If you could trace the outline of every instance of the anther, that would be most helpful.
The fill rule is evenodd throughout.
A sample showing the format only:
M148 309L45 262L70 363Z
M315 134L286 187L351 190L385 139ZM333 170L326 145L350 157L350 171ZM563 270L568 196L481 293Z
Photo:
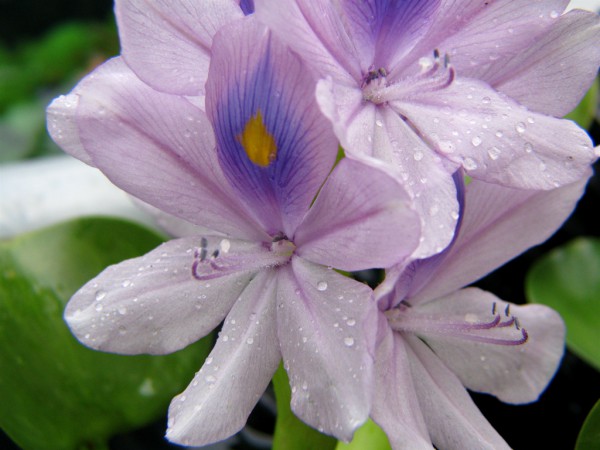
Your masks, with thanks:
M492 307L492 315L496 315L496 310L497 312L496 306L496 302L493 302Z
M504 312L506 317L509 317L510 315L510 305L509 303L506 307Z

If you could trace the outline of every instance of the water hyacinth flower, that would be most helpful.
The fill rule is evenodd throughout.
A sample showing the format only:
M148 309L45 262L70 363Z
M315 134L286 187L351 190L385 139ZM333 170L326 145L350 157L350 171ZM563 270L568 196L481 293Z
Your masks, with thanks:
M162 211L214 231L173 240L146 255L110 267L79 290L70 301L64 314L77 339L92 348L125 354L174 352L207 334L225 320L213 351L188 388L170 404L168 438L174 442L198 446L222 439L240 430L282 359L292 386L292 409L304 422L346 441L369 414L372 365L376 328L376 305L370 288L337 273L331 267L349 271L393 265L411 255L420 240L419 220L395 178L378 165L342 159L331 172L337 153L337 141L314 101L315 78L303 68L300 59L277 41L265 27L249 16L225 26L214 39L206 93L206 114L188 97L159 92L141 81L119 56L101 66L74 88L75 106L65 107L65 98L59 99L48 108L51 134L63 133L62 142L74 143L65 149L96 166L125 191Z
M485 1L415 0L256 0L256 16L289 43L322 78L317 89L317 97L323 111L330 119L346 152L356 157L376 158L391 163L416 201L422 219L424 241L415 255L425 258L445 248L451 240L458 216L456 189L451 176L460 167L472 178L511 187L529 189L550 189L579 180L595 156L589 136L572 122L559 119L576 105L595 78L600 60L600 22L596 14L576 10L561 16L569 0L497 0Z
M475 287L463 288L530 247L548 238L569 215L580 196L587 180L583 180L551 191L527 191L474 181L465 188L464 210L456 237L451 247L434 257L398 266L388 271L386 281L375 290L380 310L372 418L385 430L394 449L432 449L432 445L445 449L503 449L509 447L478 410L465 389L491 394L505 402L514 404L529 403L537 399L555 373L563 353L565 330L562 320L556 312L542 305L513 305Z

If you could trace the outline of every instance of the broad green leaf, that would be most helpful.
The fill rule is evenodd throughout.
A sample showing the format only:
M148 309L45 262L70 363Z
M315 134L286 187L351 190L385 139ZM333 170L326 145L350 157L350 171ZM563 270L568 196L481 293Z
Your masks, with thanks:
M578 436L576 443L575 450L591 450L600 448L600 399L594 406L586 418Z
M579 238L560 248L553 251L535 263L528 274L526 281L527 301L534 303L540 303L550 306L559 312L565 321L567 329L567 343L570 349L596 368L600 370L600 310L600 239L590 238Z
M362 427L357 430L351 442L347 443L339 442L335 450L362 450L366 449L373 450L392 450L387 437L383 430L376 424L372 420L368 420Z
M596 116L598 101L598 96L599 86L598 79L596 79L585 96L576 108L565 117L578 123L583 129L588 129Z
M288 379L287 374L281 364L273 379L273 384L275 392L277 408L277 418L273 443L273 450L333 450L336 446L336 440L333 438L320 433L316 430L310 427L296 417L290 409L291 392Z
M144 425L163 416L172 396L181 391L190 380L208 351L209 343L205 340L174 354L166 356L120 356L90 350L79 343L71 334L63 320L62 313L66 302L79 287L110 264L145 253L159 244L163 238L139 226L121 220L105 219L81 219L52 227L0 243L0 383L0 427L25 450L103 448L107 439L114 434Z

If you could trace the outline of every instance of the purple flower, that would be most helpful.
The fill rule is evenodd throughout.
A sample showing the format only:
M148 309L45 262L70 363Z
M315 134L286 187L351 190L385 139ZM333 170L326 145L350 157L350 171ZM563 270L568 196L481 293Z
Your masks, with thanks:
M290 44L322 79L317 88L318 100L324 113L333 123L336 133L347 153L362 158L376 158L390 163L413 197L422 218L424 240L415 255L422 257L430 256L446 248L452 238L458 215L455 186L450 176L460 167L473 178L510 187L529 189L550 189L579 180L595 157L589 137L572 122L558 119L574 107L595 78L600 58L598 15L579 11L561 15L569 0L531 1L527 0L464 1L448 0L256 0L256 15Z
M397 181L379 164L342 159L333 169L338 147L331 128L314 101L315 79L304 69L299 58L277 41L267 29L249 17L227 24L213 40L210 70L206 87L206 114L188 97L158 91L141 81L120 56L107 62L79 83L70 96L56 100L49 108L50 129L68 151L100 169L118 186L158 209L213 231L169 241L147 255L110 267L79 290L70 301L64 315L74 334L85 344L96 349L127 354L145 353L160 354L175 351L206 335L225 320L214 349L188 388L170 404L168 438L179 443L201 445L222 439L240 430L282 359L292 386L292 409L304 422L347 441L369 414L377 312L371 289L337 273L331 267L351 271L374 267L388 267L408 257L419 243L419 220Z
M505 402L517 404L535 401L551 379L563 354L565 329L560 315L543 305L516 306L503 301L491 294L474 287L461 289L531 246L545 240L571 212L587 181L583 179L571 185L548 191L527 191L474 181L466 187L463 216L454 242L446 251L431 258L397 266L389 271L386 280L376 291L380 311L372 417L386 432L394 449L431 449L433 445L445 449L500 449L509 447L478 410L465 389L491 394Z

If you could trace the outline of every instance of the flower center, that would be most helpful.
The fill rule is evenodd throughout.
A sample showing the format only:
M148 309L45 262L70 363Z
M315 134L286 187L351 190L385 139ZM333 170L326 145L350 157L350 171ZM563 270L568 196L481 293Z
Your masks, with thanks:
M193 277L199 280L206 280L223 276L231 273L243 271L252 271L279 266L288 263L293 255L296 247L283 233L278 233L273 237L271 242L253 243L234 241L235 245L226 238L220 240L208 239L204 236L200 240L200 246L195 248L193 254L192 273Z
M364 76L361 84L361 88L363 92L363 99L378 105L392 101L399 101L408 99L425 91L434 91L446 88L451 85L455 78L455 70L451 65L447 54L441 59L439 51L436 49L433 53L433 60L424 57L420 61L421 70L419 74L407 77L394 82L388 81L388 71L384 68L380 68L376 70L371 70Z
M498 311L496 303L492 303L491 314L486 315L476 314L467 314L461 317L457 315L429 314L418 312L406 302L401 302L399 306L385 313L392 328L397 331L411 333L425 338L429 335L454 337L472 341L498 345L507 345L511 346L524 344L528 339L528 335L525 329L521 328L518 318L511 314L509 305L502 311Z

